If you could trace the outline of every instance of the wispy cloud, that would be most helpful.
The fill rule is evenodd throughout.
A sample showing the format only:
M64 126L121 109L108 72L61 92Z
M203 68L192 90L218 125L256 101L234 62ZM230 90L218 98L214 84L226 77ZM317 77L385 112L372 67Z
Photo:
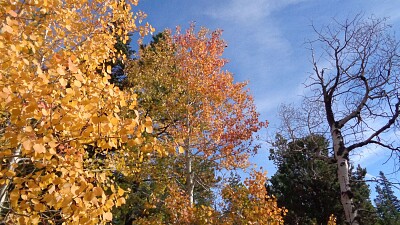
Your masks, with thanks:
M236 43L250 44L247 42L252 42L256 49L251 49L254 53L261 52L266 49L273 50L279 50L285 53L291 48L281 29L282 27L276 20L276 16L272 15L273 13L277 13L287 7L303 2L308 0L283 0L279 1L273 0L233 0L229 1L218 1L209 8L205 10L204 14L218 21L223 21L231 30L235 32L234 36L240 36L243 38Z
M298 76L305 73L294 63L291 59L293 59L293 52L295 48L289 39L278 17L284 9L307 0L284 0L280 1L272 0L253 0L249 1L241 0L233 0L229 1L217 1L211 5L203 13L209 17L224 24L224 38L228 43L228 47L225 52L232 63L232 69L241 80L250 80L250 86L255 97L259 112L267 112L269 119L274 116L274 112L279 104L287 100L288 95L292 94L296 95L297 90L283 90L282 87L287 86L288 82L295 85L304 81L304 79ZM291 80L281 75L291 73L295 76Z
M254 22L259 21L265 18L275 11L279 10L287 6L301 2L305 0L283 0L279 1L273 0L250 0L252 1L244 0L234 0L230 1L222 6L217 8L219 10L211 9L208 12L209 15L217 19L227 20L236 23L242 23L250 24Z
M371 165L383 160L383 158L385 158L390 157L386 154L387 150L386 149L375 147L367 147L369 148L364 148L356 151L351 157L352 161L352 163L356 165L360 164L364 167Z

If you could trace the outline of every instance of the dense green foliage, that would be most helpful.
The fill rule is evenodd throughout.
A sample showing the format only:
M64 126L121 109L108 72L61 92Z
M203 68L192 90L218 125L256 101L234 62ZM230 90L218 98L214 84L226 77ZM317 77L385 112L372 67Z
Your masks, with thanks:
M326 139L316 135L297 140L296 142L289 142L281 136L277 135L276 140L270 152L270 158L278 168L276 174L271 177L271 193L277 196L278 202L281 206L285 206L289 211L285 219L285 223L290 224L326 224L331 214L338 216L338 224L343 223L342 210L338 195L338 185L335 174L335 165L313 158L314 154L318 151L323 155L328 156L328 151L327 149L328 143Z
M270 191L278 198L278 204L288 209L288 213L285 219L285 224L326 224L331 214L336 215L338 224L344 224L343 210L340 202L338 190L338 184L336 172L336 165L329 161L328 142L324 137L316 135L311 135L297 140L293 142L289 142L278 134L270 152L270 158L277 167L277 171L270 181ZM374 224L373 215L374 210L369 198L369 190L364 181L366 171L358 166L356 171L352 172L352 178L359 181L352 188L357 206L366 210L361 213L362 220L361 224Z

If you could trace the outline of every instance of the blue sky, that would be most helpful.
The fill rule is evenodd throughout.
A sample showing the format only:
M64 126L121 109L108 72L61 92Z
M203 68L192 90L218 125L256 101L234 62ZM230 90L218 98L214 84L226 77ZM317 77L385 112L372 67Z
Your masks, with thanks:
M254 96L257 107L262 119L270 121L270 127L266 130L270 134L274 134L274 130L279 124L277 109L281 103L295 103L301 101L301 95L306 92L303 84L311 71L310 54L305 43L315 37L311 25L319 27L332 23L332 17L339 20L362 13L366 16L389 17L388 23L393 24L393 31L398 31L400 26L400 1L386 0L232 0L201 0L197 1L187 0L140 0L138 8L148 14L147 21L156 28L156 32L168 28L173 29L178 25L186 28L191 22L195 22L197 26L203 26L212 30L223 29L223 39L229 44L223 56L229 60L226 69L233 73L236 81L248 80L251 92ZM393 171L392 161L382 165L388 159L390 152L370 148L361 150L352 158L356 162L367 168L369 176L376 176L382 169L386 174ZM276 171L273 164L267 160L268 156L268 146L264 145L263 149L252 160L267 170L270 176ZM399 180L399 172L388 176ZM375 185L371 187L372 192Z

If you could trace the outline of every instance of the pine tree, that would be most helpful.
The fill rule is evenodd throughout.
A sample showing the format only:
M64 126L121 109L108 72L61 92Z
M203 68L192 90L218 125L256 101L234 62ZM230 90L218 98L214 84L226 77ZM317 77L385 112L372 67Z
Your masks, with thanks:
M376 224L377 220L376 211L370 199L370 191L369 187L365 182L365 177L367 173L367 170L359 165L358 164L357 168L351 168L351 177L352 181L351 189L353 190L355 207L358 209L358 220L360 225L369 224Z
M338 183L335 176L336 170L335 165L321 160L314 159L315 152L320 152L319 155L328 156L328 149L327 151L328 142L324 137L317 135L311 135L289 143L283 136L277 135L275 143L273 145L274 148L270 150L270 159L273 160L278 169L275 175L271 177L271 193L276 196L280 207L284 206L289 211L285 219L285 224L326 224L331 214L334 214L337 218L337 223L342 224L344 220L343 211L341 207L339 198L337 196Z
M343 224L345 219L344 214L337 191L339 185L336 172L336 165L326 160L322 160L323 156L328 160L330 156L328 150L329 143L323 136L317 135L312 135L289 142L278 134L270 152L270 159L273 160L278 169L277 173L271 178L270 192L277 197L279 206L284 207L288 209L288 213L285 219L285 224L326 224L332 213L337 217L337 224ZM359 208L359 220L360 224L374 224L376 220L375 216L375 210L369 198L370 192L365 180L366 170L358 166L355 171L351 172L351 179L355 181L352 187L356 207Z
M379 224L386 225L400 225L400 203L398 199L395 195L392 189L392 185L385 175L381 170L379 176L378 184L376 187L377 196L374 201L376 205L379 218L380 219Z

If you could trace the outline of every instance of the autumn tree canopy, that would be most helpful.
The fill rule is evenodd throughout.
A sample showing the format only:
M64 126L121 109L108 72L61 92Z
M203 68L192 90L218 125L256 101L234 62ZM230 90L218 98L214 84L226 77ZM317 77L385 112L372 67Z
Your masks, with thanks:
M253 100L246 87L246 83L234 83L232 74L222 69L227 61L221 57L226 45L222 39L220 31L211 32L202 27L197 33L193 24L189 29L182 33L179 29L173 34L167 30L157 36L151 44L140 48L138 59L129 61L126 70L127 79L138 96L138 100L142 108L142 114L152 117L154 125L154 132L160 142L178 149L184 156L179 156L177 160L184 164L186 180L186 189L193 205L193 192L196 182L200 182L202 178L193 169L194 160L208 161L218 169L247 166L247 157L257 149L251 144L253 134L266 124L259 121Z
M137 32L142 36L153 30L149 24L139 25L146 14L131 12L138 1L55 1L2 2L0 12L1 19L0 52L7 57L0 58L0 108L1 112L0 149L0 217L2 222L14 224L104 224L113 220L113 209L126 203L126 195L137 181L130 178L145 175L150 180L156 172L151 170L152 166L164 167L155 157L166 157L167 168L177 161L181 161L181 169L163 170L178 175L168 183L160 185L167 194L163 196L153 195L153 201L164 205L167 219L157 220L177 224L235 222L236 210L229 215L222 216L219 211L198 201L194 205L193 192L202 175L197 165L206 165L213 170L248 166L247 156L256 150L251 143L252 135L266 124L259 121L251 95L246 88L246 83L234 83L232 74L221 69L227 61L221 57L225 46L220 31L210 32L203 28L198 32L192 27L183 33L166 33L160 43L141 48L140 59L131 61L126 69L129 83L123 90L113 84L120 81L111 78L114 67L124 65L126 52L118 46L128 43L130 33ZM266 195L263 174L254 171L253 178L248 179L236 198L235 191L225 187L224 195L231 206L239 208L246 205L242 214L246 221L266 221L281 224L284 210L278 207L274 198ZM151 220L138 220L138 223L148 224ZM117 179L129 178L122 183ZM260 218L266 211L268 216ZM150 198L142 203L149 204ZM139 169L149 169L142 173ZM131 180L132 185L124 185Z
M15 224L61 223L76 224L103 224L112 219L111 209L124 203L124 190L114 185L109 178L109 171L117 167L118 159L109 160L100 167L94 166L88 158L85 148L95 145L96 151L105 152L113 148L126 152L125 143L135 145L134 139L140 140L145 127L139 117L124 119L118 115L124 110L135 111L136 100L109 83L110 68L104 64L113 60L121 54L114 48L116 33L125 40L129 32L138 32L143 35L148 31L149 25L139 27L137 23L145 14L132 14L132 6L136 5L137 1L56 1L2 1L0 9L1 24L0 41L0 53L4 56L0 60L0 108L1 114L0 147L0 212L2 221ZM118 27L112 25L118 20Z

